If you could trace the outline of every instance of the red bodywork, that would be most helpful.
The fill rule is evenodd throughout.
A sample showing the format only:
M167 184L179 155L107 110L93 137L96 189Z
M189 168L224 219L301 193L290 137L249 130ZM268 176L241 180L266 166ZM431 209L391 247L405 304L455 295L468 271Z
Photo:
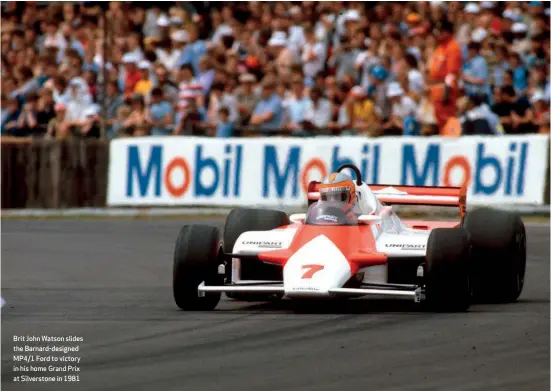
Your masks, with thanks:
M376 251L376 244L371 225L345 226L314 226L298 224L292 224L283 228L297 227L297 231L289 248L264 252L258 255L259 259L265 262L284 266L288 259L297 251L320 234L324 235L335 244L350 263L352 274L356 273L361 268L383 264L387 262L387 254ZM457 187L428 187L377 185L369 185L372 191L376 192L390 187L403 194L377 194L379 200L383 203L389 205L398 204L409 205L455 206L459 208L460 216L464 216L466 208L466 189ZM460 224L456 221L441 221L401 220L409 228L424 230L431 230L437 228L453 228ZM321 182L311 181L308 187L308 205L319 199L318 187ZM380 215L390 214L390 208L384 208Z

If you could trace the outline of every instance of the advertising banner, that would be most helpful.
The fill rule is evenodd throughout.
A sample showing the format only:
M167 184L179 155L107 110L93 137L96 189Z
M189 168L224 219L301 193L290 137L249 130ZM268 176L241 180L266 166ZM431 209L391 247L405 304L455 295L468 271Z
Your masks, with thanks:
M175 205L216 206L298 206L306 204L306 186L310 180L320 180L344 164L351 163L358 166L366 183L378 184L432 186L438 185L455 186L468 185L468 204L543 204L549 135L531 135L525 136L438 138L397 137L387 138L344 137L288 138L244 138L222 139L194 137L152 137L119 139L111 142L109 167L108 206L170 206Z

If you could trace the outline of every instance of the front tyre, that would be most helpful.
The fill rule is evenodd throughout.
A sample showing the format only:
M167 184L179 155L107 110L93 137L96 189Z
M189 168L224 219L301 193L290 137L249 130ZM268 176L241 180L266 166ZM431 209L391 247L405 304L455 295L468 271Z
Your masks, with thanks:
M202 311L214 309L220 301L221 293L207 293L203 296L199 296L198 287L203 281L207 285L223 285L223 276L218 275L218 267L221 263L222 245L221 234L217 228L203 225L187 225L182 228L178 236L174 252L173 275L173 295L177 306L183 310Z
M224 231L224 253L232 253L235 243L240 235L247 231L268 231L290 224L287 214L281 211L264 209L240 208L236 208L231 211L226 220ZM282 270L280 266L267 264L254 260L241 260L241 279L246 280L282 280ZM259 294L225 293L230 298L246 301L262 301L274 299L274 295ZM231 272L231 262L227 267L227 271ZM227 278L231 280L231 273Z
M428 309L433 311L460 312L466 311L471 305L471 293L469 254L470 247L468 231L460 228L444 228L432 230L427 243L427 251L425 269L425 286L426 302Z

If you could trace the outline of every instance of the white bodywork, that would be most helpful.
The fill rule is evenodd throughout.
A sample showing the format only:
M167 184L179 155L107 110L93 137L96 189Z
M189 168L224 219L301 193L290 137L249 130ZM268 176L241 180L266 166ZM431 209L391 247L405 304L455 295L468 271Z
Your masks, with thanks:
M299 249L287 262L284 268L283 273L284 291L286 296L291 297L311 296L314 295L328 296L330 289L342 287L351 276L350 265L344 256L339 250L328 238L323 235L319 235ZM312 271L310 265L318 265L324 268L314 273L310 278L303 278L303 276Z

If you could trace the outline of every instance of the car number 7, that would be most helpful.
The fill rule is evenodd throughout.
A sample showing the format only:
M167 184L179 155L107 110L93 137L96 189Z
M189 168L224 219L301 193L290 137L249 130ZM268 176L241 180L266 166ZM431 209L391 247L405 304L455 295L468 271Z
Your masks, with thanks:
M311 279L315 273L319 272L319 271L324 269L323 265L310 264L308 265L304 265L302 266L302 270L306 270L302 276L302 279Z

